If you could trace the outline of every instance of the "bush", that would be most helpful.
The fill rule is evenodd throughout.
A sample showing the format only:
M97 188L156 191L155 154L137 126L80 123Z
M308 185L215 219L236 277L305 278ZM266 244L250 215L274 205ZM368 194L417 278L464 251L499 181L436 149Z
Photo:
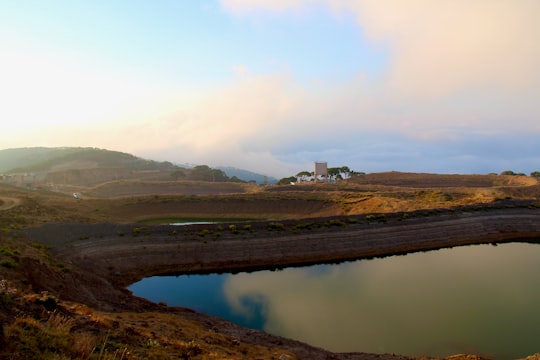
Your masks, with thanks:
M48 311L52 311L56 309L57 305L57 301L56 297L53 296L48 294L47 292L43 292L41 296L35 300L35 303L38 304L43 305Z
M281 231L285 230L285 225L281 223L273 222L272 222L267 225L268 230L277 230Z
M387 222L387 220L386 216L382 214L378 214L374 215L375 214L371 214L366 216L366 220L371 222L375 221L382 222Z
M336 226L341 227L345 227L347 224L343 221L333 219L335 220L330 220L325 223L325 226L329 227Z
M206 235L208 235L212 234L212 231L208 229L203 229L197 232L198 236L203 237Z
M144 233L148 234L148 229L145 227L136 227L138 228L134 228L132 232L133 236L137 236L142 233Z
M315 223L311 222L305 222L303 223L299 223L295 225L295 229L300 230L306 229L308 230L313 228L314 226L315 228Z
M14 261L10 259L5 259L1 261L0 262L0 266L7 268L16 268L18 264Z

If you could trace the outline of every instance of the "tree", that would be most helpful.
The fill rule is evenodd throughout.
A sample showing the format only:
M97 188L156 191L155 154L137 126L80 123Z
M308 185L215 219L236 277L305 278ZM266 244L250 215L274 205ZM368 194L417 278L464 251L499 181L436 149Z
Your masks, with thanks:
M540 177L540 171L534 171L530 173L530 176L533 177Z
M309 181L312 176L314 175L313 172L306 171L302 171L296 174L296 176L298 182L302 182Z
M222 182L230 180L228 176L225 173L225 172L219 169L212 169L212 181Z
M297 179L293 176L289 177L288 177L280 179L277 184L280 185L285 185L293 183L295 183Z
M232 176L229 180L229 181L234 182L244 183L247 181L242 180L236 176Z
M337 175L339 175L341 170L341 168L337 167L332 167L327 169L328 173L328 176L330 181L336 181Z
M336 167L328 168L328 175L330 180L333 181L337 181L349 178L353 172L352 172L348 166L342 166L340 167Z
M511 170L504 170L506 171L502 171L500 175L517 175Z
M191 171L189 178L193 180L205 181L218 182L228 181L229 179L223 171L218 169L213 169L206 165L200 165L194 167Z
M350 177L351 170L350 169L348 166L342 166L340 169L340 173L344 175L346 177L344 178Z
M177 169L179 170L176 170L171 173L171 177L177 180L180 178L185 178L186 176L185 172L183 170Z

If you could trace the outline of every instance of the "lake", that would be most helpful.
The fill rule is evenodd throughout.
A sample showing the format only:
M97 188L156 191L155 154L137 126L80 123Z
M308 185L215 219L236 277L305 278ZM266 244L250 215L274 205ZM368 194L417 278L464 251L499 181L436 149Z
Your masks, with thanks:
M191 308L201 312L222 317L244 326L295 339L336 352L351 352L396 353L413 356L418 355L443 356L460 353L475 353L499 359L513 359L540 352L540 245L521 243L494 245L479 245L337 264L284 269L280 271L259 271L250 273L149 277L129 287L134 294L153 301Z

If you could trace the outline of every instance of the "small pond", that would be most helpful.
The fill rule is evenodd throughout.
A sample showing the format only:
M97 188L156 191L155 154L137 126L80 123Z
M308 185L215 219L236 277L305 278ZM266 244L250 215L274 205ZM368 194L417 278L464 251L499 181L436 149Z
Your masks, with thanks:
M337 264L233 274L194 275L146 278L130 287L134 294L153 301L191 308L201 312L226 318L241 325L298 340L337 352L349 352L353 351L415 355L446 356L459 353L475 353L499 359L513 359L540 352L540 244L512 243L497 246L479 245Z

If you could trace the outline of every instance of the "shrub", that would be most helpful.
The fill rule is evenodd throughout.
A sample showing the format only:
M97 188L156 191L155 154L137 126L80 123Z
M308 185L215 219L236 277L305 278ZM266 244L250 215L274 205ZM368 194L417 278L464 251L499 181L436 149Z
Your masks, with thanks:
M15 268L19 265L16 262L10 259L5 259L1 261L0 262L0 266L7 268Z
M306 222L302 223L298 223L295 225L295 229L299 230L308 229L308 230L313 228L314 226L315 228L315 223L311 222Z
M56 263L56 266L64 272L69 272L69 270L65 264L61 263Z
M13 257L17 255L20 255L20 251L17 249L13 249L5 247L1 246L3 247L0 247L0 254L2 254L8 256Z
M273 222L272 222L268 224L267 227L270 230L277 230L281 231L285 230L285 225L281 223Z
M331 220L330 220L325 223L325 226L330 227L335 226L344 227L348 225L344 222L345 221L335 219Z
M188 342L183 346L183 350L179 357L182 359L190 359L197 356L198 355L202 352L202 350L201 346L194 341L193 340Z
M144 233L148 234L147 231L148 229L145 227L136 227L138 228L134 228L132 232L133 236L137 236L142 233Z
M57 298L51 295L46 292L43 292L39 298L35 299L34 303L42 305L49 311L52 311L56 309L57 305Z
M383 214L379 214L373 215L375 214L371 214L366 216L366 220L371 222L375 221L382 222L387 222L387 219L385 215Z
M197 234L199 235L197 236L204 237L206 235L212 234L212 231L208 229L204 229L200 230Z
M44 244L36 242L34 242L30 245L33 247L40 250L47 250L47 248Z
M410 214L406 213L404 213L397 219L400 220L405 220L410 218Z

